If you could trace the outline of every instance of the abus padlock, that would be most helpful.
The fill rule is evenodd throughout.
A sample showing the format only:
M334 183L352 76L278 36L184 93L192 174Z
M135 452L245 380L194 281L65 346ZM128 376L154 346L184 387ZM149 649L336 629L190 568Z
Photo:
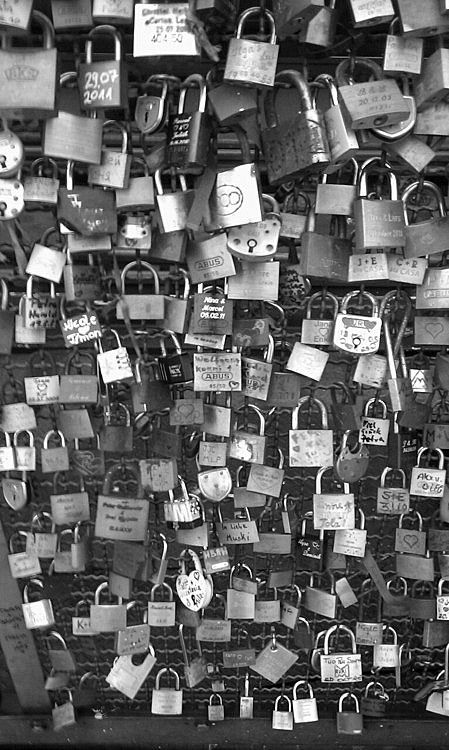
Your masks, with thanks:
M354 57L356 58L346 58L337 66L335 74L340 99L351 126L355 130L384 126L397 123L406 119L409 115L409 108L396 81L392 79L384 79L382 69L374 61L367 58ZM350 84L348 82L350 78L349 73L353 65L355 69L363 70L370 77L374 76L374 80Z
M152 691L151 713L157 715L181 715L183 704L183 691L180 687L180 682L178 673L171 667L165 667L157 673L155 681L155 686ZM174 675L175 681L175 688L167 687L163 688L159 685L163 674Z
M172 120L167 146L167 161L169 166L175 168L180 172L186 174L200 174L206 166L210 142L211 131L208 116L206 112L207 92L205 80L201 75L194 73L184 80L181 86L179 95L178 112ZM187 93L191 87L199 88L199 99L198 108L190 112L185 112Z
M101 161L99 165L89 165L88 170L88 183L107 188L120 190L128 187L131 162L131 156L128 152L128 132L125 124L116 120L105 120L103 123L103 138L106 130L111 130L113 126L119 130L121 137L121 144L120 151L113 150L109 148L103 147L101 155Z
M37 22L41 29L43 37L43 48L13 47L11 43L11 36L3 36L3 44L0 50L0 76L2 92L2 116L14 119L23 118L30 119L37 118L41 119L51 117L55 112L55 107L57 72L57 51L55 46L54 29L48 17L35 9L32 14L32 21Z
M2 178L11 177L19 173L18 179L20 179L20 172L24 159L24 149L23 144L19 137L9 129L6 118L5 120L2 116L1 121L0 140L2 155L1 153L0 176Z
M276 42L276 30L273 15L268 11L264 12L256 6L244 11L239 18L235 37L230 40L228 50L224 75L224 82L242 84L264 89L274 86L279 48ZM270 42L263 42L241 38L244 24L248 18L262 13L264 18L268 20L270 31Z
M100 599L101 593L109 590L109 584L105 582L99 585L95 592L94 603L90 608L90 628L97 633L111 632L115 632L126 628L127 614L126 606L119 597L117 604L101 604Z
M283 70L276 77L276 82L282 84L286 82L292 85L295 94L299 95L299 114L288 118L283 122L278 122L275 107L275 92L270 92L265 99L265 119L268 126L261 133L264 157L266 164L269 184L274 185L301 176L305 173L323 171L329 163L330 157L328 141L323 116L316 106L305 78L296 70Z
M337 718L337 734L354 735L363 734L363 717L361 713L358 699L353 692L348 691L342 694L339 700ZM355 711L347 711L343 710L344 700L352 697L355 707Z
M232 130L237 137L241 152L238 163L235 167L218 172L214 188L209 202L210 214L210 220L204 222L206 231L216 231L244 224L262 221L262 199L260 187L260 177L257 163L251 161L251 153L248 139L244 130L241 126L236 123L232 125Z
M364 162L360 169L357 181L357 198L354 202L355 244L356 250L377 249L403 247L405 238L404 212L402 202L398 199L397 180L390 164L386 163L382 169L388 180L390 197L377 200L377 195L369 190L368 183L368 175L374 171L375 164L380 164L380 157L373 157Z
M328 429L328 417L326 407L322 401L313 397L304 396L298 400L296 407L292 412L291 428L289 432L289 467L316 467L333 464L333 431ZM314 405L317 409L321 421L321 427L317 429L299 429L299 418L301 409L304 405L308 405L310 410Z
M269 206L269 211L264 213L263 221L230 228L227 234L227 248L231 254L241 260L252 262L264 261L274 257L277 251L278 242L281 228L279 204L271 195L262 194L262 201Z
M79 66L79 90L81 107L86 110L97 110L115 108L127 108L128 103L127 86L127 72L126 65L122 59L122 46L119 32L112 26L107 24L95 27L89 33L86 40L85 51L86 61ZM115 49L115 56L113 60L92 61L93 41L95 37L102 34L113 38Z
M406 258L424 257L436 253L445 252L449 247L448 233L449 221L445 206L444 197L440 189L435 183L425 180L421 184L417 180L406 187L402 195L405 225L405 239L404 254ZM419 191L419 195L425 191L429 191L437 199L438 212L437 216L422 222L410 223L408 211L412 210L410 198ZM415 213L420 209L414 198L413 212Z
M333 338L333 344L337 348L355 355L370 354L377 353L379 346L382 320L378 315L378 305L374 296L367 292L351 291L342 299L340 312L336 316ZM372 309L372 316L365 316L348 313L347 309L351 300L362 294L367 299Z
M152 320L156 324L164 319L165 297L159 293L159 277L155 268L147 262L142 260L129 262L123 269L121 273L121 297L118 302L116 315L118 320L123 320L127 318L131 320ZM135 294L130 294L126 292L125 285L126 277L131 276L130 271L137 272L137 279L139 286L139 293ZM143 284L145 270L152 276L154 284L154 293L150 294L144 292L142 288Z
M308 723L318 721L318 711L316 698L315 698L311 684L306 680L298 680L293 687L293 717L295 723ZM298 689L303 685L308 692L308 698L298 698Z
M444 467L444 455L442 450L438 448L431 449L423 447L418 450L417 465L412 468L410 487L410 494L427 497L434 497L441 498L444 493L446 474ZM426 453L438 455L438 468L420 466L421 457Z
M44 586L43 582L39 579L31 578L25 586L23 593L24 602L22 605L22 610L26 628L31 629L46 630L55 624L53 610L51 601L47 598L43 598L32 601L29 600L30 587L37 587L43 590Z

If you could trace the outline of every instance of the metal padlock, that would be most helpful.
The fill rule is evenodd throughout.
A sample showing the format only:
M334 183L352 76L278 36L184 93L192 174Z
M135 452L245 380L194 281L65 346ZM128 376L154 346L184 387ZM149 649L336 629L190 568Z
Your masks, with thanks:
M45 244L48 240L49 234L48 230L34 245L26 267L26 273L38 278L42 278L54 283L58 284L61 280L67 257L64 251L65 250L64 243L61 248L60 243Z
M175 603L173 599L173 591L168 583L164 582L152 586L150 593L150 599L147 606L148 616L148 623L150 627L171 627L175 625ZM157 588L168 592L169 598L168 600L155 600L156 592Z
M315 18L322 8L324 4L324 0L274 0L273 5L273 14L276 26L276 30L281 40L288 36L292 36L301 30L304 24Z
M165 667L157 673L155 681L155 686L152 691L151 713L157 715L181 715L183 704L183 691L180 687L180 682L178 673L171 667ZM160 685L161 678L163 674L174 675L175 681L175 688L168 688L170 687L161 688Z
M390 625L384 625L382 642L375 644L373 651L373 667L377 669L384 668L391 668L396 669L400 664L400 658L397 631ZM392 643L385 643L385 637L389 633L391 633L393 639Z
M212 693L209 699L208 708L208 721L213 722L219 721L223 721L225 717L223 701L221 695L217 693Z
M102 582L95 591L94 603L90 608L90 628L97 633L102 632L114 632L126 629L127 613L127 608L120 598L117 604L100 604L100 597L102 593L109 590L109 582Z
M291 428L289 432L289 466L321 466L331 464L333 460L333 431L328 429L328 419L326 407L322 401L313 397L306 396L299 399L296 407L292 412ZM322 426L318 429L298 429L300 410L305 404L317 407Z
M198 556L194 550L187 548L181 552L180 558L180 571L176 580L176 587L177 593L183 605L194 612L206 608L210 602L213 595L213 584L211 575L204 575L202 566ZM188 554L193 561L194 569L188 575L186 572L186 558Z
M158 212L158 219L161 233L171 233L185 230L186 227L187 217L193 201L194 193L191 189L187 189L187 185L183 174L178 175L181 187L181 191L177 190L170 193L165 193L162 184L162 170L159 169L155 171L154 180L156 188L156 201Z
M10 221L16 219L25 207L23 185L20 180L20 170L19 174L13 177L0 177L0 221Z
M207 92L205 80L201 75L194 73L184 80L180 89L177 115L172 119L167 146L167 162L170 167L174 167L183 174L200 174L204 169L207 162L211 131L206 109L207 101ZM186 95L189 88L194 86L199 88L199 99L198 108L191 112L185 112Z
M146 654L136 655L125 655L116 657L109 673L105 678L109 685L122 693L132 700L134 699L156 663L156 659L153 646L150 643Z
M386 466L381 475L380 487L377 492L377 512L390 515L400 515L408 512L410 504L410 496L408 488L406 488L406 476L403 469L395 469ZM401 478L402 486L386 486L387 475L391 473L398 474Z
M254 620L255 610L255 596L257 592L257 584L254 580L253 573L250 567L244 563L238 564L238 571L243 570L247 571L249 575L249 579L235 576L236 568L236 564L231 568L229 578L229 586L227 590L226 610L228 619L237 619Z
M324 280L331 283L340 282L346 282L348 278L350 249L351 241L346 237L347 231L346 218L342 216L332 217L328 234L316 231L316 222L317 218L314 206L310 208L307 215L306 226L301 238L301 256L297 271L304 276Z
M390 421L387 416L387 406L384 400L372 398L367 401L364 407L361 419L361 425L359 433L359 440L362 444L375 445L388 445L388 437L390 426ZM381 408L381 417L375 416L377 407Z
M100 24L128 25L132 23L134 6L132 0L94 0L92 7L92 16L95 23Z
M311 684L306 680L298 680L293 687L293 699L292 703L294 723L308 723L318 721L318 711L316 698L315 698ZM298 690L303 685L308 691L308 698L298 698Z
M336 68L335 76L338 87L339 96L351 126L355 130L384 126L401 122L409 116L409 107L400 90L396 81L392 79L384 79L382 69L372 59L355 57L357 58L345 58ZM364 83L348 83L350 70L352 65L356 68L362 69L375 79Z
M20 180L20 172L24 159L24 149L23 144L19 137L9 129L6 119L0 117L1 125L0 138L2 153L2 157L0 167L0 178L14 177L18 172ZM25 192L24 197L25 200Z
M354 203L355 239L356 250L376 249L402 247L405 243L405 235L404 212L401 202L398 198L396 177L389 164L384 165L389 184L390 198L378 200L371 199L372 194L368 187L368 174L372 171L372 167L380 161L376 156L364 162L360 169L357 181L358 196Z
M405 237L404 254L406 258L412 258L429 255L434 253L445 252L448 248L447 231L449 221L444 202L444 198L439 188L435 183L425 180L420 188L418 182L413 182L405 188L402 196L405 224ZM408 214L409 200L418 190L428 191L437 199L438 215L422 222L410 223ZM414 211L419 210L415 201Z
M265 213L262 221L231 228L227 234L227 248L231 254L241 260L252 262L265 261L276 256L281 225L279 214L280 210L277 202L272 196L263 194L262 201L270 206L270 210Z
M356 647L355 637L352 631L346 625L334 625L327 630L324 640L324 651L320 658L321 680L324 682L349 683L362 681L362 675L361 654L357 654ZM332 633L344 631L350 638L352 648L351 653L329 652L329 639Z
M418 450L417 465L413 467L412 472L410 486L410 494L428 497L442 497L444 493L446 471L444 468L444 455L441 449L437 448L432 449L423 447ZM420 467L420 458L427 452L432 453L436 453L438 457L438 468Z
M387 33L383 61L383 71L387 74L393 74L402 73L415 76L420 75L423 57L423 39L418 37L405 36L396 32L399 30L399 17L396 16L391 22Z
M159 3L151 3L143 2L136 4L134 14L133 56L138 57L180 56L195 57L200 56L200 45L188 21L188 8L185 3L168 3L165 8Z
M249 403L248 407L256 416L258 423L258 434L238 427L238 410L236 410L236 418L229 445L228 452L229 457L234 458L240 461L263 464L266 444L265 429L265 419L261 411L255 406Z
M334 539L333 552L339 554L362 558L364 557L367 538L367 532L365 528L365 515L362 509L359 507L358 512L360 520L360 527L351 529L336 529Z
M339 700L337 718L337 734L356 735L362 734L363 730L363 717L360 711L359 701L358 700L354 693L349 691L342 694ZM355 706L356 711L347 711L343 710L344 700L351 697Z
M325 571L330 580L330 592L314 588L315 579L316 573L311 573L308 586L306 586L304 598L304 607L309 610L315 613L331 619L335 617L337 600L335 592L335 580L331 571Z
M117 216L115 210L114 192L86 186L74 186L73 176L74 162L69 160L67 164L66 175L66 188L59 188L57 212L58 220L63 223L66 231L74 231L84 236L93 237L100 235L113 234L117 232Z
M74 725L76 723L75 712L73 702L72 691L65 687L61 687L58 691L58 699L54 702L52 710L52 718L53 730L56 731L60 730L66 727ZM60 695L62 693L67 693L68 698L61 703L58 703L58 700L61 700Z
M281 730L293 730L293 722L292 701L285 695L281 695L276 698L274 711L272 715L272 729ZM288 705L288 711L283 711L279 709L279 704L282 700L286 701Z
M208 93L208 99L210 106L217 121L222 125L228 125L245 120L254 115L257 111L257 90L245 86L225 83L220 83L214 86L213 75L214 68L211 68L206 77L206 82L209 86Z
M364 694L361 699L361 711L362 715L374 718L380 718L384 717L386 713L386 709L389 697L382 683L376 680L372 680L366 686Z
M349 302L360 294L359 290L348 293L343 299L341 303L341 308L336 318L333 339L334 346L344 351L358 355L376 353L379 347L382 321L378 314L378 305L374 296L366 291L362 293L368 300L372 308L372 316L355 315L347 312Z
M324 170L330 162L330 155L323 115L317 108L306 80L297 70L283 70L276 77L276 83L290 83L299 96L301 113L280 123L276 115L274 93L269 93L265 100L265 117L267 126L261 133L264 155L267 167L268 181L272 186L300 176L311 171L315 172Z
M105 384L121 381L127 381L134 380L134 374L132 369L130 359L126 347L122 346L119 335L115 329L109 329L109 331L115 338L117 346L113 349L105 350L103 343L105 336L98 340L98 345L99 351L97 355L97 360L103 380Z
M165 303L165 297L159 293L159 277L155 268L146 261L141 260L128 263L123 269L121 273L121 298L117 306L117 320L125 320L125 314L132 320L145 320L162 321L164 317ZM138 294L130 294L126 292L125 285L126 277L136 269L139 286L143 284L144 271L148 271L152 277L154 282L154 294L144 294L141 288Z
M399 518L398 528L396 529L395 540L395 551L399 553L408 553L425 556L426 550L426 541L427 535L422 529L423 522L422 515L414 509L413 514L416 518L418 523L417 529L403 528L403 522L406 517L412 517L412 514L402 513Z
M8 563L11 576L15 579L24 578L30 578L34 576L40 575L42 571L36 547L33 545L29 544L29 539L28 532L22 529L18 529L10 536L8 547L9 551L8 558ZM18 540L25 540L25 545L22 550L17 551L16 544Z
M311 295L307 303L306 310L306 316L302 319L301 336L301 343L308 344L315 346L328 346L332 344L332 338L334 323L338 310L338 300L332 293L324 291L318 292ZM321 306L319 318L312 318L313 304L321 300ZM327 301L330 300L331 315L330 319L322 317L326 315L328 306Z
M44 583L39 579L31 578L25 586L23 593L24 602L22 605L23 615L26 629L31 629L46 630L52 627L55 623L51 600L47 598L38 599L34 601L29 601L29 590L30 586L36 586L44 590Z
M41 453L41 467L42 473L48 473L60 471L65 471L69 469L69 461L68 450L64 435L61 430L50 430L45 436L43 441ZM60 446L50 446L50 441L54 441L56 437L60 442Z
M447 24L449 20L446 16L442 14L439 0L430 0L426 6L426 14L422 14L422 8L417 0L398 0L397 4L401 26L402 35L406 37L420 37L435 36L443 33L448 28Z
M116 191L116 205L117 211L121 212L154 209L155 203L153 177L150 175L148 166L144 158L131 156L130 169L130 175L127 187ZM143 176L136 175L136 170L143 171Z
M367 27L374 25L390 22L394 16L394 10L391 0L383 0L374 6L366 4L365 0L350 0L350 7L354 28Z
M88 183L111 189L117 189L119 195L120 190L128 188L131 163L131 157L128 151L128 133L126 125L118 120L105 120L103 123L103 137L106 130L111 130L114 126L119 130L121 137L121 143L120 152L103 146L101 156L101 161L99 165L89 165L88 170Z
M137 126L141 133L148 134L156 132L163 128L167 124L168 118L169 103L168 99L169 85L178 83L179 79L163 74L156 74L150 76L142 86L143 93L137 98L134 116ZM155 87L162 89L158 95L148 93L148 91Z
M56 526L50 514L45 512L33 514L30 528L27 539L27 549L33 549L39 558L46 559L53 559L56 551L57 541ZM44 525L50 523L50 529Z
M32 13L32 20L39 25L43 38L43 48L13 47L11 44L12 36L3 36L3 43L0 49L0 73L2 81L2 116L13 119L24 118L28 119L37 118L42 119L50 117L55 114L57 71L57 51L55 45L54 29L48 17L39 11L35 9Z
M115 640L115 647L118 656L127 655L138 654L147 652L150 642L150 625L145 622L132 625L126 625L126 628L116 631ZM127 614L137 604L134 600L126 605ZM144 620L146 616L144 612Z
M122 57L122 47L120 34L114 26L106 24L92 28L86 39L85 52L86 61L79 66L79 87L81 107L87 111L116 108L127 108L128 104L127 83L127 69ZM93 62L92 57L94 37L106 34L114 40L115 56L113 60L106 60Z
M230 41L226 61L224 76L224 82L242 84L264 89L274 86L279 48L276 42L276 30L273 15L268 11L263 12L258 8L253 7L247 9L239 16L236 34ZM250 39L242 39L243 26L247 19L261 13L270 26L270 42L254 41Z
M2 10L0 16L0 25L2 30L13 31L15 30L24 32L28 32L30 22L33 3L28 0L24 2L19 3L16 8L7 7Z

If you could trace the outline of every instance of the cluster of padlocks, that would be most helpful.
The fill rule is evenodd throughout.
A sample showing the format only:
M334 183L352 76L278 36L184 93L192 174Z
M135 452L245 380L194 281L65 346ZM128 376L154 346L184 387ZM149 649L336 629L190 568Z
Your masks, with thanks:
M449 61L443 35L449 31L449 2L412 0L278 0L243 9L230 0L197 0L187 3L142 3L126 0L51 0L47 14L33 8L33 0L21 0L11 9L0 7L0 235L0 351L2 358L0 557L7 615L0 620L0 645L22 708L31 706L17 661L26 657L35 704L52 706L54 729L69 727L83 711L107 712L111 706L172 716L200 709L207 721L272 715L272 729L288 730L332 712L340 734L361 734L364 716L378 718L419 708L449 717L449 499L445 465L449 442L449 316L449 219L446 212ZM374 38L382 40L381 60L365 56ZM30 46L39 30L43 47Z

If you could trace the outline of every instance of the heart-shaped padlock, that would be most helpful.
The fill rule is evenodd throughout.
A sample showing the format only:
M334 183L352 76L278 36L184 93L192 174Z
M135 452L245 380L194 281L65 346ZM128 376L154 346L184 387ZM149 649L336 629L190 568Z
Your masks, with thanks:
M352 431L345 431L343 435L341 449L335 464L336 473L343 482L350 483L355 482L362 478L368 469L369 461L369 451L366 445L359 442L352 448L348 445L348 437Z
M198 556L191 548L182 551L180 558L181 568L176 580L176 591L183 605L192 611L198 611L208 606L213 594L213 586L211 576L204 576L200 560ZM195 568L188 575L186 572L186 561L185 559L188 554L192 558Z

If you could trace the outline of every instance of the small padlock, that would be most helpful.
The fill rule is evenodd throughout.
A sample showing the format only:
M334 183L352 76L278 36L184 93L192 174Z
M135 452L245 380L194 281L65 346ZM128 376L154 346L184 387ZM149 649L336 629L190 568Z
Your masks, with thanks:
M29 600L29 592L30 586L36 586L44 590L44 583L39 579L31 578L25 586L23 593L23 598L24 602L22 606L24 620L26 629L37 629L42 631L52 627L55 623L51 600L47 598L43 598L32 601Z
M292 703L289 697L281 694L275 701L275 707L272 716L272 728L279 730L293 730L293 720ZM288 710L281 711L279 708L279 704L282 699L288 703Z
M180 687L180 682L178 673L170 667L161 669L157 674L155 681L155 686L152 691L151 713L157 715L181 715L183 704L183 691ZM175 681L175 688L160 688L161 677L164 673L168 675L174 675Z
M117 604L101 604L100 599L101 593L109 590L109 585L107 581L99 585L95 591L94 603L90 608L90 628L97 633L112 632L126 629L127 612L126 605L123 604L120 598Z
M115 329L109 329L109 331L115 338L117 346L109 350L105 350L103 344L105 334L98 342L99 351L97 355L97 360L104 383L108 384L113 382L134 380L134 376L126 347L122 346L119 335Z
M423 447L418 450L417 465L412 468L410 487L410 494L428 497L435 497L439 498L443 496L444 492L446 473L444 466L444 455L441 449L437 448L432 449ZM432 453L436 453L438 457L438 468L420 467L420 460L425 452Z
M354 693L348 691L342 694L339 699L337 718L337 733L340 734L357 735L362 734L363 730L363 717L360 711L359 701L358 700ZM344 700L350 697L353 701L355 706L356 711L347 711L343 710Z
M306 680L298 680L293 687L293 699L292 703L294 723L308 723L318 721L318 711L316 698L315 698L311 684ZM309 697L305 698L298 698L298 688L304 685L308 691Z

